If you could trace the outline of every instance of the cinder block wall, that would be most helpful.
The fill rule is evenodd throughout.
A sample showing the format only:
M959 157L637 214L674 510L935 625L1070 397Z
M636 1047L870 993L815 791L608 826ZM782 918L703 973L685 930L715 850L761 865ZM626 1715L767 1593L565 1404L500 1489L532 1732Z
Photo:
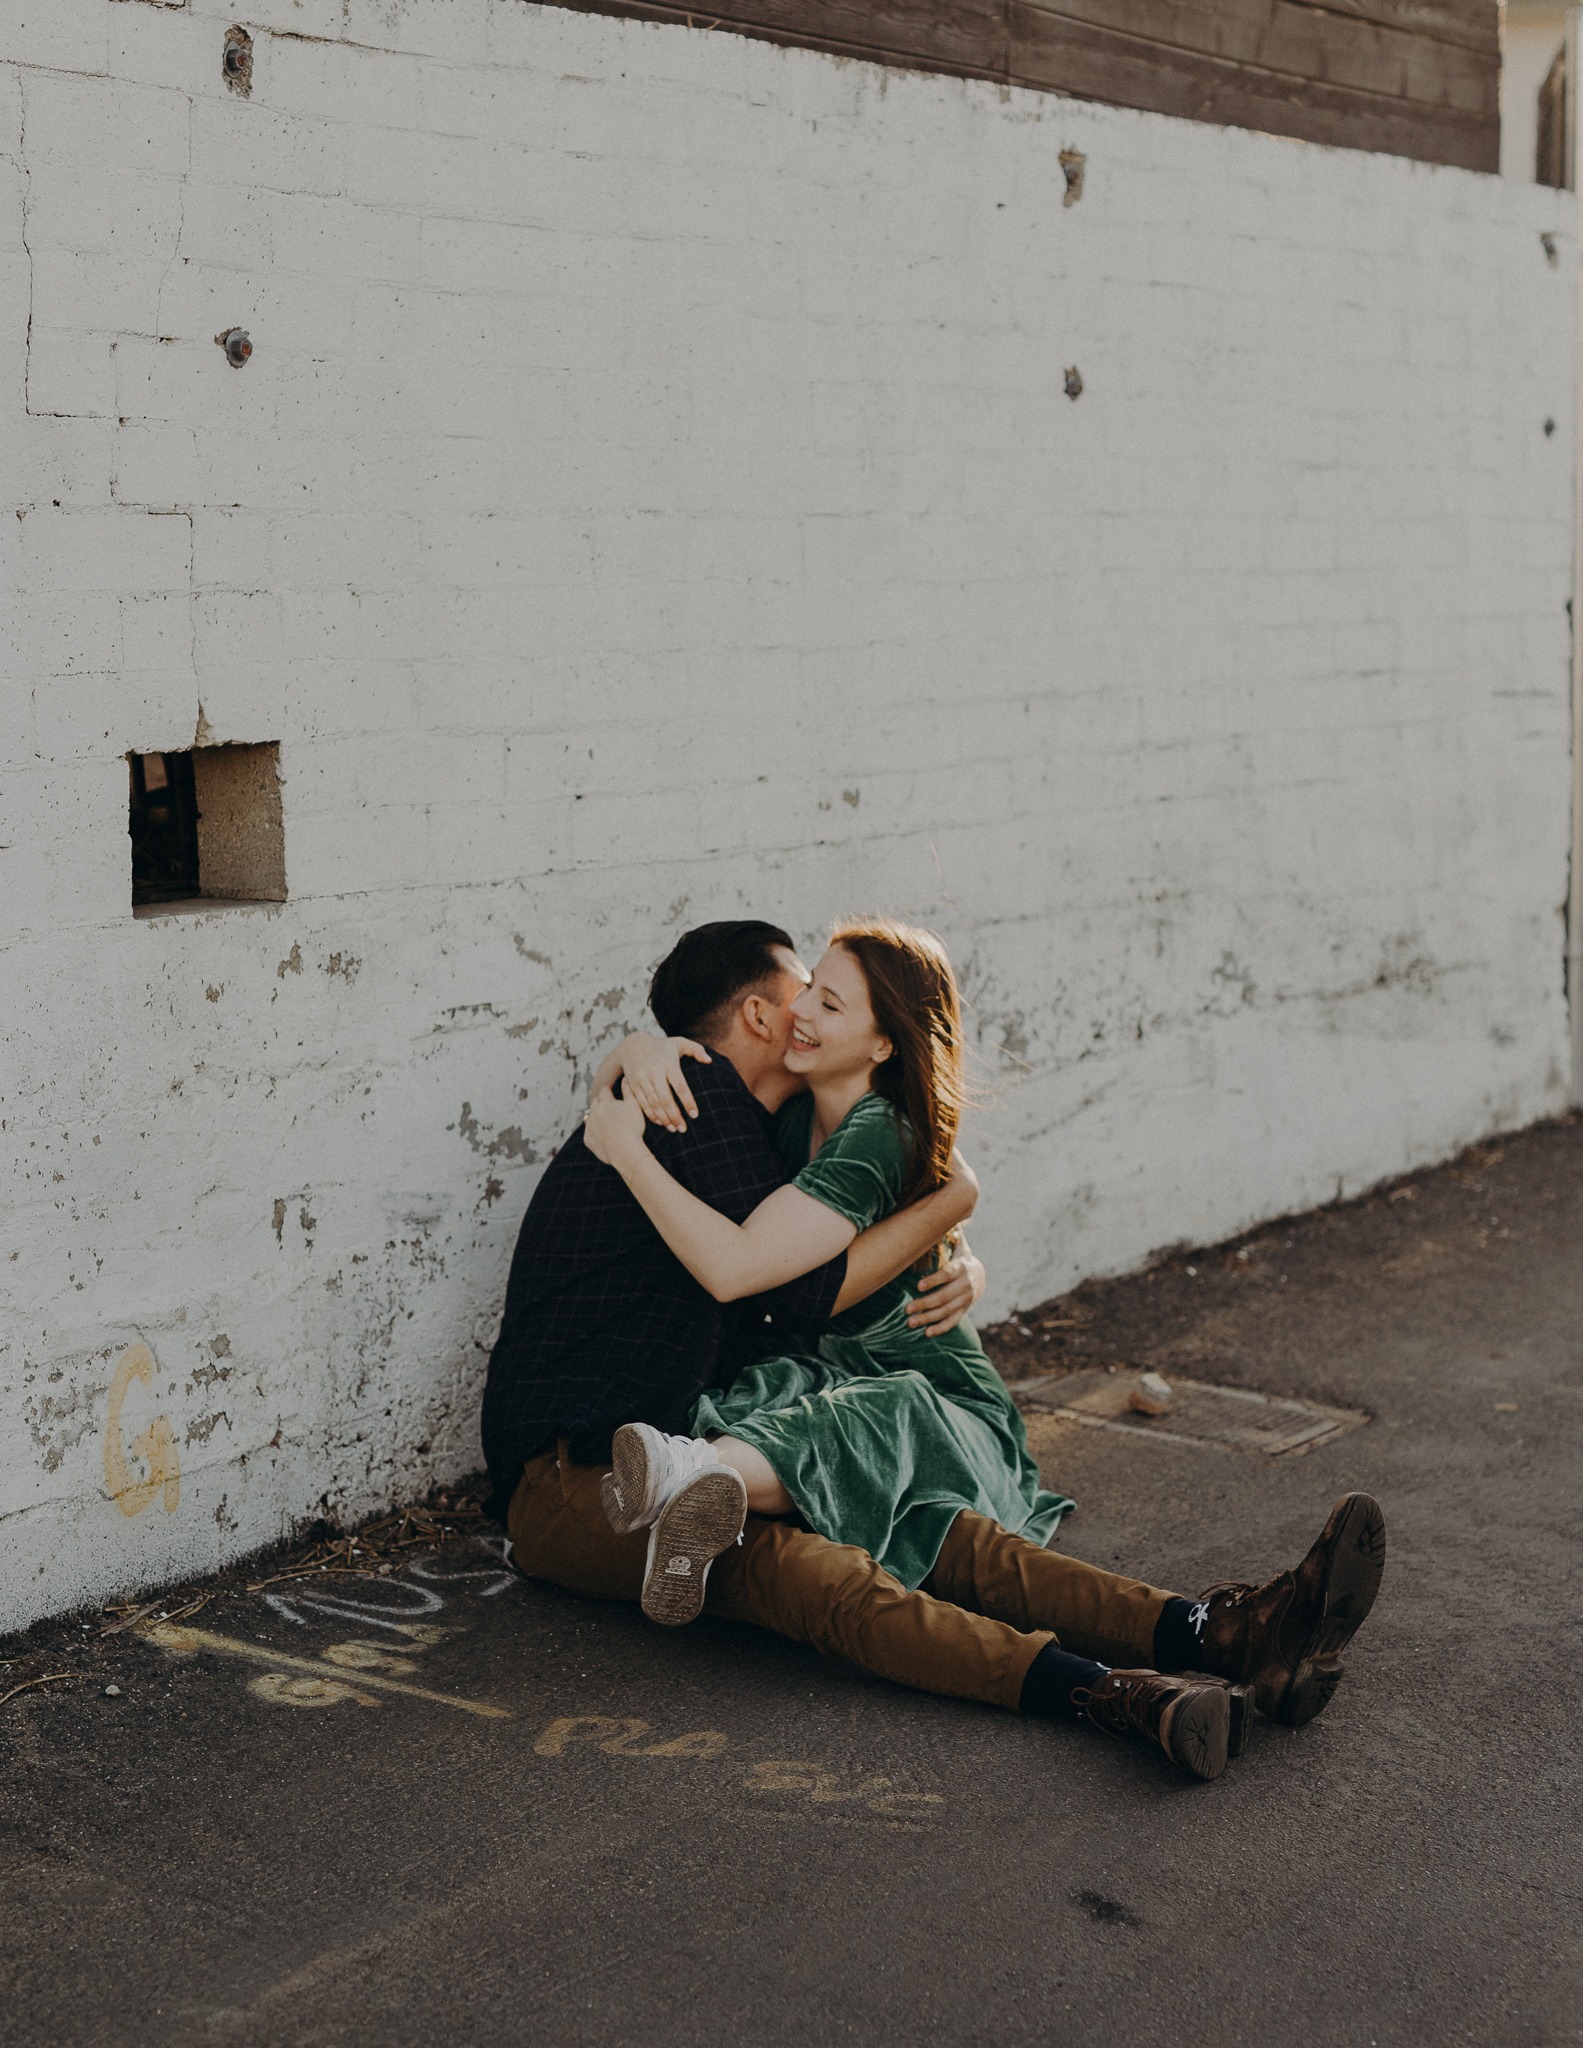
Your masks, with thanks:
M0 1624L137 1587L251 1548L322 1507L355 1511L476 1463L476 1404L517 1220L603 1045L638 1021L650 965L689 922L747 911L783 918L813 948L830 914L878 905L936 923L956 952L994 1100L973 1124L992 1310L1360 1186L1561 1106L1576 232L1570 196L1464 173L501 0L256 0L251 97L226 90L214 1L54 0L8 21L0 57L0 448L11 513L0 526L17 634L3 688L4 1315L0 1317ZM132 919L125 754L192 742L279 742L288 900L266 908ZM180 1483L110 1497L106 1441L144 1479L166 1420ZM108 1414L117 1360L139 1339L154 1361ZM1064 206L1061 149L1087 157L1082 200ZM248 328L254 358L233 370L212 337Z

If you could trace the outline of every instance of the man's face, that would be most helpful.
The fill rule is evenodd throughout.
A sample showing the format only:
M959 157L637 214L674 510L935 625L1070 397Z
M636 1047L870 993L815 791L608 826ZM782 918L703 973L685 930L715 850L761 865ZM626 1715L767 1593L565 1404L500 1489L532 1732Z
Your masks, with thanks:
M787 948L776 946L771 950L782 971L781 979L772 996L764 996L763 1021L772 1033L775 1059L783 1061L790 1040L793 1023L790 1005L811 982L810 972L794 952Z

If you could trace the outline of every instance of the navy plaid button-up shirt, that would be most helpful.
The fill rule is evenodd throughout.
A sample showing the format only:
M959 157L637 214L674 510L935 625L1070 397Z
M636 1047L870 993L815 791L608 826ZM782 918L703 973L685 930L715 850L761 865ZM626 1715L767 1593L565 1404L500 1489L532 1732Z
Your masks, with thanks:
M764 1345L768 1318L782 1343L805 1342L828 1317L845 1278L846 1253L771 1293L728 1304L717 1303L677 1260L618 1175L587 1151L580 1127L555 1154L530 1202L513 1255L501 1331L491 1356L482 1411L482 1446L495 1492L489 1510L502 1520L526 1461L566 1433L580 1462L605 1460L614 1428L633 1420L680 1432L694 1400L708 1386L725 1386ZM716 1052L710 1064L694 1063L688 1077L700 1114L680 1133L647 1126L648 1147L681 1185L738 1224L790 1176L772 1146L769 1117L728 1060Z

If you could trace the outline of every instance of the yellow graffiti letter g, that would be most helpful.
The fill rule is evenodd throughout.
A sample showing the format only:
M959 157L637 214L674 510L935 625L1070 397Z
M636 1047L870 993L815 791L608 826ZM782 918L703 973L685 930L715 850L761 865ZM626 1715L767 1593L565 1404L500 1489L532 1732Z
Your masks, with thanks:
M154 1364L147 1346L138 1341L125 1350L112 1378L104 1449L107 1488L122 1513L129 1517L142 1513L162 1489L165 1512L174 1512L179 1500L179 1459L169 1423L163 1416L157 1417L131 1444L132 1453L147 1463L149 1477L135 1482L129 1471L122 1443L121 1410L133 1378L151 1384Z

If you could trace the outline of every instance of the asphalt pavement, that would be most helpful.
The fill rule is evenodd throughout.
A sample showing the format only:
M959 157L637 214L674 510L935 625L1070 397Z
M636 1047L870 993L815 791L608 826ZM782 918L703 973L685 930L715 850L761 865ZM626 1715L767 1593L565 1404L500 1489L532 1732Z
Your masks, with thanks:
M1116 1360L1356 1409L1373 1419L1330 1444L1280 1459L1038 1419L1046 1477L1078 1498L1060 1546L1190 1594L1223 1577L1261 1578L1300 1558L1339 1493L1365 1487L1385 1504L1390 1547L1383 1592L1330 1710L1302 1732L1265 1724L1219 1783L1185 1780L1143 1745L903 1691L759 1631L706 1620L679 1631L510 1577L486 1528L409 1551L387 1576L312 1575L251 1591L283 1558L180 1588L114 1636L99 1613L42 1626L1 1647L0 1750L0 2031L7 2048L494 2044L983 2044L1003 2048L1488 2043L1514 2048L1583 2040L1583 1842L1577 1650L1583 1487L1583 1124L1531 1131L1346 1209L1320 1212L1046 1305L993 1335L1009 1376Z

